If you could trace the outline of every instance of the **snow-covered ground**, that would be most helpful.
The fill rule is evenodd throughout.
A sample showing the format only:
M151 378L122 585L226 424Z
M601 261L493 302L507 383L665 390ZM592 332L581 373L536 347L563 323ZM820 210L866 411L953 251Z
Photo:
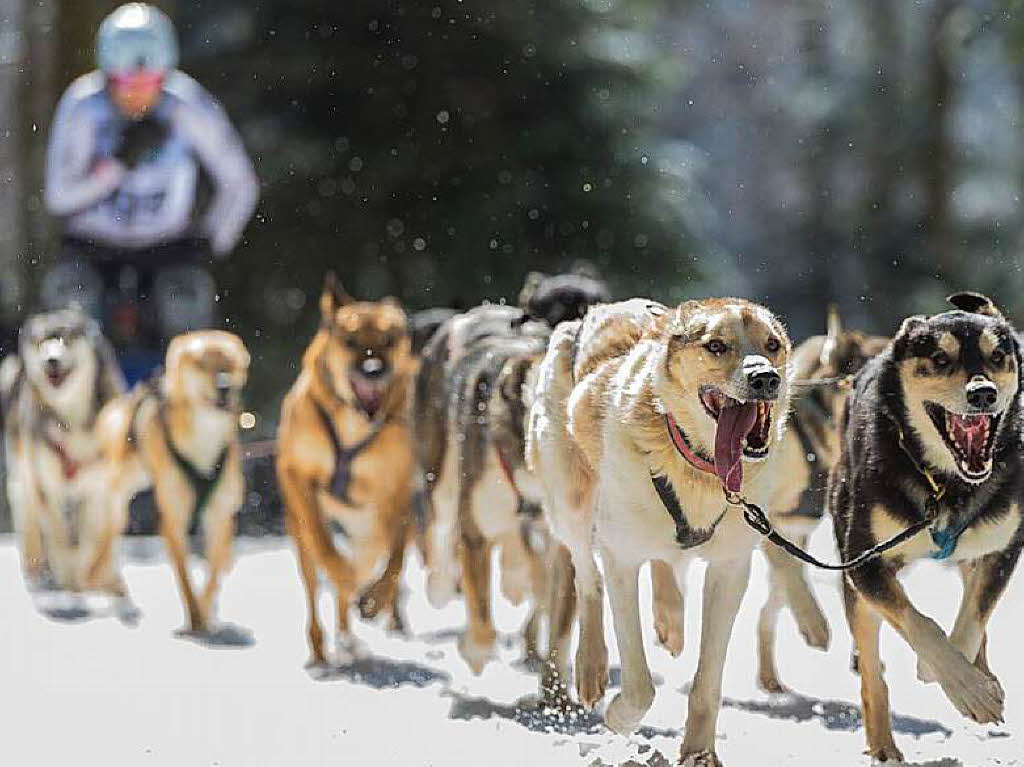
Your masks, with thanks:
M387 636L380 628L356 622L356 630L378 657L360 668L317 675L303 668L306 656L304 601L292 551L285 541L245 542L220 596L220 616L229 625L215 645L176 635L183 617L171 571L156 541L126 541L126 578L143 615L134 628L104 614L102 600L91 600L84 611L59 595L44 595L38 601L59 618L40 613L22 585L13 541L0 539L0 765L207 766L233 767L343 765L594 765L632 763L662 765L677 758L686 703L685 686L695 670L701 577L691 578L687 622L689 644L678 661L654 646L653 631L647 631L649 656L659 684L655 703L641 731L628 738L613 735L591 717L557 726L515 708L517 700L536 691L536 678L514 665L520 653L516 632L525 611L498 600L498 622L504 638L500 659L475 678L458 657L455 639L463 617L461 605L435 611L425 602L422 570L413 554L408 570L410 639ZM851 641L844 624L835 576L814 574L815 585L832 624L833 644L827 655L804 647L788 615L780 627L781 675L800 695L770 699L754 686L754 624L766 590L766 570L759 555L730 648L724 682L725 704L718 724L718 753L729 767L792 765L865 765L857 678L848 670ZM1024 617L1024 573L1018 573L990 626L990 660L1007 693L1006 726L978 726L961 719L936 686L916 682L914 658L902 641L886 628L883 641L898 741L909 762L930 767L1024 765ZM954 573L929 563L916 568L908 578L910 593L925 610L949 626L961 589ZM814 551L830 555L826 529L814 536ZM646 574L641 587L645 605L650 601ZM609 630L609 646L616 664L613 636Z

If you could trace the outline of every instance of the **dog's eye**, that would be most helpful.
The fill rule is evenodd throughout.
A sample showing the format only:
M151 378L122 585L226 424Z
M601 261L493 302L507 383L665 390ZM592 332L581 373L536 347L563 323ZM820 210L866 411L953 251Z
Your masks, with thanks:
M1005 359L1006 353L1001 349L997 349L992 352L991 356L991 360L992 364L997 365L1001 365Z
M772 337L766 342L765 347L768 352L773 354L779 351L781 347L780 341L776 338Z
M931 361L936 368L943 368L948 366L951 361L949 356L945 352L937 351L931 357Z
M718 339L712 339L705 344L705 348L714 355L718 356L723 354L727 349L726 343Z

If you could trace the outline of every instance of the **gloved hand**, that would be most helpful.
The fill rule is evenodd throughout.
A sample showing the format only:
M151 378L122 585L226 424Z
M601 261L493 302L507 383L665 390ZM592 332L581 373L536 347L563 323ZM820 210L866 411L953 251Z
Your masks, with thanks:
M169 131L166 125L151 116L145 116L139 120L129 122L120 135L118 144L113 154L114 158L120 162L128 169L134 168L158 150L167 140L169 136Z

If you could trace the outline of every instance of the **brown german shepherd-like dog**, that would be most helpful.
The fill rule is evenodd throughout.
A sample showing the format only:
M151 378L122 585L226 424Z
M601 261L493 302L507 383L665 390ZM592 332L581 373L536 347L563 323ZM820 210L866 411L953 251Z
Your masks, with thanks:
M401 628L398 592L410 520L413 462L407 423L407 395L415 367L405 312L392 298L376 302L352 300L329 272L320 301L322 325L304 354L301 373L285 398L278 435L277 473L285 508L287 526L296 543L299 564L308 599L311 663L325 664L323 633L317 614L317 573L324 570L337 595L336 663L350 662L365 652L349 629L350 602L359 594L361 614L368 619L383 611L390 614L392 628ZM332 523L342 526L347 545L340 551L331 532Z
M238 431L240 396L247 379L250 356L242 341L232 333L210 330L187 333L173 338L168 348L164 374L157 380L140 384L131 392L110 402L99 414L97 428L108 475L101 502L109 505L111 522L104 552L112 558L114 542L127 523L129 502L136 493L153 486L159 515L159 529L172 559L191 630L198 632L210 629L220 576L229 563L235 516L243 501L244 486ZM197 594L187 566L188 532L202 528L209 571L203 591Z

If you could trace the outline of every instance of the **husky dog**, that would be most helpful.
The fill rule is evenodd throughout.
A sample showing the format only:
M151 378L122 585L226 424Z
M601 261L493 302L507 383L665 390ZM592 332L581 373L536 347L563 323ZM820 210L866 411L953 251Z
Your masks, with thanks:
M444 605L462 586L470 603L470 626L459 647L472 668L479 672L493 652L494 636L490 608L488 551L494 546L501 546L503 591L515 602L531 597L535 608L527 625L527 657L534 658L543 566L536 550L524 537L543 547L544 534L535 517L518 513L536 507L523 459L524 379L544 348L553 323L582 316L589 306L608 299L608 288L596 278L575 274L550 276L535 272L529 274L520 295L520 307L485 305L456 316L441 326L425 349L415 385L412 409L413 439L425 489L426 525L424 552L428 567L428 596L433 605Z
M887 621L917 653L921 679L937 681L955 709L976 722L1001 722L1005 693L986 664L986 624L1015 567L1024 543L1024 516L1020 510L1024 484L1024 454L1021 443L1021 350L1013 329L988 298L969 292L949 297L956 309L929 317L906 318L889 347L859 372L844 415L840 457L829 482L829 503L840 553L846 561L914 525L921 531L879 557L847 572L844 582L846 612L858 656L869 755L881 761L903 761L893 738L888 698L879 651L879 628ZM962 602L951 636L914 607L896 575L908 563L929 558L957 564L964 581Z
M96 324L77 307L31 316L21 329L17 354L8 356L0 368L0 391L4 416L8 496L20 542L25 574L31 584L39 583L47 572L57 587L70 590L99 589L123 596L127 595L119 575L96 559L98 539L104 534L104 520L87 514L84 503L90 485L102 480L96 469L99 452L94 426L100 407L124 391L124 380L111 347Z
M708 559L700 656L681 755L686 764L716 765L715 736L725 652L737 610L747 584L752 551L758 539L726 497L738 495L765 506L773 496L780 465L777 448L784 436L788 410L790 342L783 326L766 308L738 299L691 300L673 309L645 299L593 307L583 320L558 325L537 372L527 430L527 462L543 486L544 508L553 532L569 551L579 606L580 641L576 659L576 687L581 704L591 708L602 699L607 681L607 654L603 634L602 579L593 556L593 546L600 547L622 665L622 689L606 710L606 724L622 734L635 729L653 701L654 688L644 652L638 602L638 572L643 563L657 558L679 573L694 556ZM565 655L565 644L551 648L556 657Z

